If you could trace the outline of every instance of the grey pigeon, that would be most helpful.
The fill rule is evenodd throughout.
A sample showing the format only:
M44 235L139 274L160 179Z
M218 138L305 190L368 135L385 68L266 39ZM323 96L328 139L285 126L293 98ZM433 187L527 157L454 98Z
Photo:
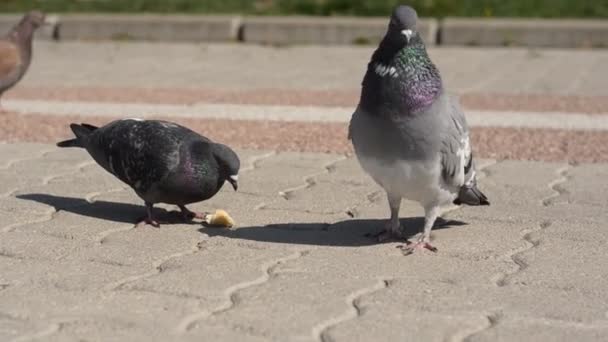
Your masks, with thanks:
M488 198L476 187L476 173L466 120L457 100L446 93L438 69L429 58L420 35L416 30L417 14L413 7L399 6L394 10L386 33L378 48L373 54L362 83L360 102L351 119L348 133L361 166L387 193L391 215L384 231L377 236L381 241L393 236L402 237L398 214L402 198L419 202L425 210L424 230L417 241L404 248L407 254L421 248L437 251L430 243L430 233L435 221L440 214L441 207L452 204L489 205Z
M85 148L97 163L109 172L133 188L139 197L144 200L147 210L147 217L140 222L158 227L159 223L153 217L152 211L154 203L164 203L177 205L186 219L198 218L205 219L205 214L195 213L188 210L184 205L209 199L217 193L226 181L230 183L236 192L238 185L239 159L236 153L226 145L215 143L203 136L183 126L166 121L134 119L124 119L111 122L101 128L86 124L71 124L70 127L77 138L56 143L60 147L78 147Z
M7 35L0 40L0 99L4 92L12 87L21 80L28 69L32 58L32 42L34 31L43 24L45 23L45 15L37 11L33 11L26 14L19 23L10 30ZM0 111L3 109L0 104Z

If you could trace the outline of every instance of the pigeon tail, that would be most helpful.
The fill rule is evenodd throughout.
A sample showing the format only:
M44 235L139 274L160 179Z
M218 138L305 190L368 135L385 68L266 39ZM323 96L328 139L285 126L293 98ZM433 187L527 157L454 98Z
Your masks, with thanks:
M474 182L471 187L466 185L462 186L458 194L458 197L452 203L458 205L464 204L474 206L486 205L490 205L490 203L485 195L478 189L476 184Z
M70 127L77 138L71 139L59 142L57 144L58 147L84 147L83 141L94 131L98 128L98 127L84 123L80 124L72 123Z

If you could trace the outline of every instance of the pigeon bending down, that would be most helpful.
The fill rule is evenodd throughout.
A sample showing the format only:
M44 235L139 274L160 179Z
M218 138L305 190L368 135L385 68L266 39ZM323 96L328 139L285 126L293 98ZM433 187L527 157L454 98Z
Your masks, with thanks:
M205 219L205 214L191 212L184 205L209 199L217 193L227 180L237 191L240 162L236 153L226 145L216 143L185 127L166 121L134 119L125 119L112 122L102 127L96 127L85 123L69 125L77 138L56 143L60 147L78 147L85 148L97 163L109 172L133 188L139 197L145 201L148 216L137 224L145 223L159 228L159 223L153 217L152 210L155 203L164 203L178 205L186 221L195 218Z
M437 251L430 243L430 233L441 207L450 204L489 205L488 198L476 187L476 173L466 120L457 100L446 93L438 70L429 58L420 35L416 30L417 14L413 8L406 6L397 6L393 13L385 36L372 56L362 83L360 102L350 121L349 137L352 141L356 155L362 168L386 191L391 215L383 232L378 235L380 242L392 236L402 237L398 214L402 198L419 202L425 210L424 230L417 242L409 244L405 249L408 254L422 248Z
M33 11L26 14L18 24L8 32L8 34L0 40L0 99L4 92L12 87L19 82L29 68L32 56L32 42L34 31L43 24L45 23L45 15L37 11ZM0 112L2 108L0 104Z

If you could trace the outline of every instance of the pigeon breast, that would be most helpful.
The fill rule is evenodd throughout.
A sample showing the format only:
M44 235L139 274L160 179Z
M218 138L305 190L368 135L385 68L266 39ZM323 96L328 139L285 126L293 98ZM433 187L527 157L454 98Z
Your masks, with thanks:
M24 64L18 46L12 42L4 40L0 41L0 93L14 85L21 77Z

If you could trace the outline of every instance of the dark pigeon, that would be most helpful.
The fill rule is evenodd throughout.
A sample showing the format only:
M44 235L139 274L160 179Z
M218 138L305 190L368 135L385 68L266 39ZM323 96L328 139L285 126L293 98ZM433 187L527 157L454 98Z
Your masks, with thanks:
M384 230L379 236L380 241L396 235L400 237L399 209L402 198L419 202L425 210L424 230L417 242L409 245L405 250L408 254L419 248L436 249L430 245L430 232L442 206L454 204L489 205L488 198L476 187L476 171L469 139L469 131L465 117L457 100L445 92L439 71L429 58L423 41L416 29L417 13L412 7L398 6L393 13L385 36L373 54L363 81L360 102L350 121L349 135L362 168L386 191L391 212L391 216Z
M37 11L33 11L26 14L18 24L8 32L8 34L0 40L0 99L4 92L12 87L19 82L27 71L30 65L32 56L32 43L33 35L36 29L45 23L45 15ZM2 108L0 104L0 112Z
M217 193L226 181L230 183L236 192L238 185L239 159L236 153L226 145L215 143L203 136L185 127L171 122L157 120L125 119L112 122L102 127L97 127L87 124L70 124L76 138L57 143L58 147L84 147L98 164L134 189L138 196L144 200L147 210L147 217L140 222L159 227L159 222L153 219L152 208L155 203L164 203L177 205L186 219L198 218L204 219L205 215L189 211L184 205L209 199Z

